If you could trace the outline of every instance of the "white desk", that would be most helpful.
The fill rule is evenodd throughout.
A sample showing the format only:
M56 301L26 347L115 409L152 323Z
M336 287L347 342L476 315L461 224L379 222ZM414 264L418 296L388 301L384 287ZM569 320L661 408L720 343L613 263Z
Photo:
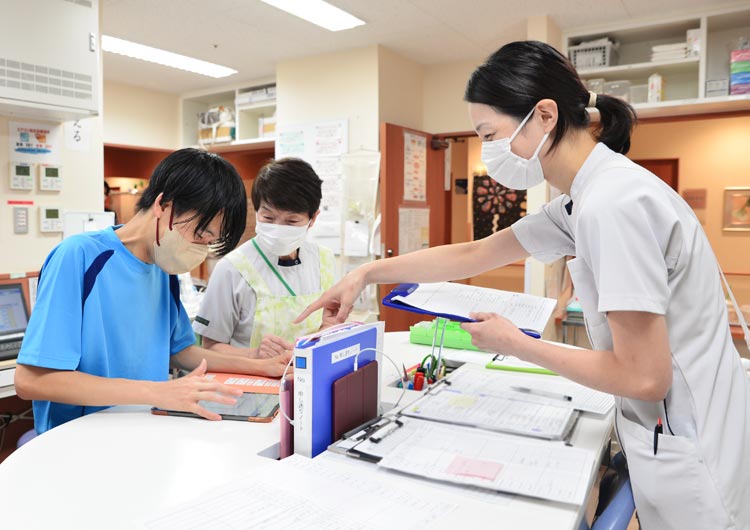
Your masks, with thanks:
M32 440L0 464L0 497L3 507L0 517L0 527L11 529L110 529L133 528L134 521L148 516L157 510L178 504L250 472L268 459L257 454L278 441L279 421L268 424L254 424L231 421L211 422L187 418L150 415L148 407L115 407L62 425ZM503 527L518 529L576 529L584 508L518 497L505 504L481 504L486 508L483 514L474 513L470 519L493 523L503 520ZM600 455L610 434L613 416L611 412L606 418L583 414L577 425L571 441L576 446L589 449ZM407 332L386 334L385 349L398 363L402 361L408 366L417 362L429 351L429 347L409 344ZM394 367L386 360L383 364L384 383L397 378ZM383 399L392 403L400 396L401 390L388 388L383 393ZM456 528L455 520L432 528Z

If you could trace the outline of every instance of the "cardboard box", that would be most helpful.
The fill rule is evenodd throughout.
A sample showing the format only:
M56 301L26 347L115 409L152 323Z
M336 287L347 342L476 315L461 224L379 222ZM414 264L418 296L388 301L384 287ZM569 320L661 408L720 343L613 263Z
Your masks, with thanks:
M225 126L217 126L215 136L214 135L213 127L201 127L199 130L199 142L203 144L222 143L234 141L235 129L234 125L227 125Z
M259 118L259 137L272 137L276 135L276 116L264 118L263 117Z

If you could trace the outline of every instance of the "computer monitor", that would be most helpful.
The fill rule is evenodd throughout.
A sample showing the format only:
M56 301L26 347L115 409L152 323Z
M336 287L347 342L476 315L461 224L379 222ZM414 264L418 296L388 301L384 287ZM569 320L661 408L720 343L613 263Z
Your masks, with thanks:
M9 335L22 334L26 329L29 317L21 283L9 283L5 284L0 284L0 339Z
M63 239L72 235L80 233L101 230L113 225L115 221L114 212L87 212L65 211L63 214Z

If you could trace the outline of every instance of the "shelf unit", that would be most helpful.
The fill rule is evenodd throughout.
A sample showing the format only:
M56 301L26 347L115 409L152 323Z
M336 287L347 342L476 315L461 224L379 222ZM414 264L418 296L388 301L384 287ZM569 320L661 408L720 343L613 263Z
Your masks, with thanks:
M706 97L706 81L729 78L729 61L730 51L735 48L739 37L750 38L750 5L717 11L705 12L678 18L656 19L577 29L564 35L564 52L568 54L568 48L584 42L606 37L618 43L618 63L608 67L580 69L578 73L585 80L600 78L610 81L628 80L633 85L647 84L648 76L658 72L662 77L664 85L664 101L657 103L634 103L634 107L641 118L741 111L750 110L750 97L723 95ZM650 62L651 46L685 42L688 29L698 29L700 36L700 50L699 55L671 61Z
M235 118L235 132L233 141L210 144L205 143L201 146L213 152L231 152L236 151L266 149L273 146L275 136L264 136L260 134L259 119L264 118L270 118L276 115L276 99L269 99L247 103L237 104L238 97L259 87L276 86L272 83L263 83L259 85L243 85L216 92L188 95L182 98L182 145L189 146L199 146L199 125L198 114L219 106L229 107L234 110Z

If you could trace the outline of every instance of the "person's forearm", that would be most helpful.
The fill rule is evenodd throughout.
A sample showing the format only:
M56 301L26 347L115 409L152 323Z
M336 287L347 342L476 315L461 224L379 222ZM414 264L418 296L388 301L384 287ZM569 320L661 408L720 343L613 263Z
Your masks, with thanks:
M208 371L215 372L237 373L261 375L267 375L268 369L267 363L259 359L253 359L232 354L209 350L195 346L190 346L172 357L172 362L180 368L191 370L198 366L202 359L206 359L208 366Z
M131 404L153 405L157 383L149 381L105 378L75 371L50 370L33 367L18 365L16 373L16 391L21 399L50 401L75 405L94 406L105 406Z
M650 401L658 401L663 399L671 383L671 370L661 376L657 373L644 373L640 363L629 362L626 356L618 355L611 351L603 351L584 349L576 349L558 346L524 336L524 359L528 361L545 367L563 376L576 381L585 386L604 392L620 396Z
M211 341L211 345L205 344L207 340L204 336L204 345L207 349L224 354L233 355L249 358L257 358L257 348L241 348L233 346L229 344Z
M360 267L364 283L368 284L414 282L431 282L448 281L472 277L489 270L515 262L528 256L509 227L502 231L482 240L430 248L396 257L378 260Z

